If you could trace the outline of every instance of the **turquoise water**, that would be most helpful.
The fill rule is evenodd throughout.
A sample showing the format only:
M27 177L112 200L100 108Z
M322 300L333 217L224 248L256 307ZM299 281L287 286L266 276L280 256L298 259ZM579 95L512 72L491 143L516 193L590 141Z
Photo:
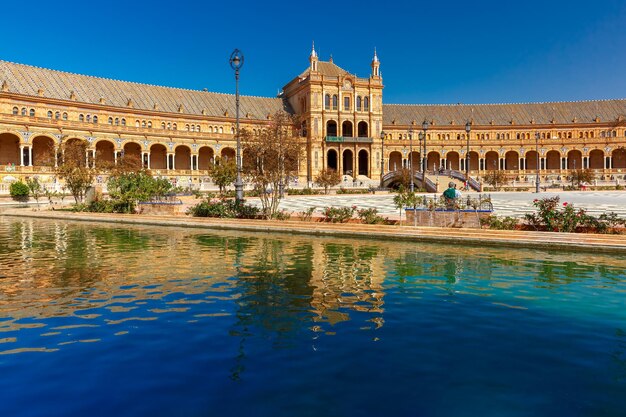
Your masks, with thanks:
M49 221L23 221L0 217L0 416L514 416L626 416L626 256L614 256L358 240L210 232L187 229L109 226Z

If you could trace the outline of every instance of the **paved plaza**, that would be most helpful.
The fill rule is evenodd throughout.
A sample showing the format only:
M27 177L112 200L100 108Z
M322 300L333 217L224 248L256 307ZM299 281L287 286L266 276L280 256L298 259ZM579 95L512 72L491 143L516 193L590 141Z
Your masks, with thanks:
M626 192L622 191L556 191L537 194L530 192L502 192L487 194L491 196L495 214L499 216L506 216L523 217L525 213L534 212L533 199L559 196L561 201L571 203L577 207L587 209L590 214L597 215L606 212L616 212L621 217L626 217ZM288 196L280 203L280 208L292 212L301 212L311 207L317 207L316 212L321 212L324 207L331 206L339 207L356 205L359 209L366 208L377 208L381 215L394 219L399 217L399 210L394 206L393 201L394 194L389 193L381 194L296 196ZM258 204L258 200L251 199L252 204ZM470 196L476 197L478 193L469 193ZM432 196L436 194L426 194Z

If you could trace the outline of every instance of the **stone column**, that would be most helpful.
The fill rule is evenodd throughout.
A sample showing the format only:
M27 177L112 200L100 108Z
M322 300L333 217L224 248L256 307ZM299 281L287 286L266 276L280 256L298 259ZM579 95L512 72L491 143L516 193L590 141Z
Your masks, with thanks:
M32 155L32 146L29 146L28 149L28 156L29 154L28 161L29 162L28 166L33 166Z
M20 148L20 166L24 166L24 145L20 145L19 150Z

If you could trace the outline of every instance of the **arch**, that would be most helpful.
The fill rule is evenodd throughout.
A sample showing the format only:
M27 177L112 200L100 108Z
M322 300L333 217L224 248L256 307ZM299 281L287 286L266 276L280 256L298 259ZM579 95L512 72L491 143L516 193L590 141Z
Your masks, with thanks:
M0 136L0 164L5 165L10 164L19 165L21 164L20 151L20 139L17 135L10 133L2 133Z
M456 170L460 170L460 156L458 152L454 151L446 153L446 168L449 169Z
M143 165L142 153L142 149L141 145L135 142L128 142L123 146L124 158L125 162L129 164L138 168L142 167Z
M526 162L526 169L531 170L537 170L538 165L537 162L538 154L536 151L532 150L527 152L526 152L525 156Z
M611 153L612 159L612 168L626 168L626 149L622 148L618 148L618 149L613 150L612 155Z
M326 136L329 136L334 137L338 136L337 127L337 122L333 120L328 120L326 126Z
M436 170L440 168L441 166L441 158L440 153L435 151L432 151L428 153L427 158L427 167L426 165L427 170Z
M191 150L188 146L184 145L180 145L175 148L175 169L180 170L191 170Z
M360 175L369 176L369 154L367 150L363 149L361 149L358 153L358 175Z
M330 101L331 99L329 94L326 94L325 97L325 108L326 110L330 110Z
M478 152L474 151L470 151L469 153L470 161L469 166L470 170L474 171L478 171L479 169L479 156Z
M198 154L198 169L203 170L208 170L213 166L214 162L214 152L212 148L208 146L204 146L199 149Z
M155 144L150 147L150 169L167 169L167 149L165 145L161 144Z
M518 170L520 169L519 162L519 153L516 151L508 151L505 155L505 170Z
M96 158L95 162L98 167L109 165L114 163L115 159L114 152L115 154L115 147L113 143L107 140L101 140L96 143Z
M363 100L364 106L364 111L369 111L369 97L365 96L367 97L364 97L364 102Z
M356 105L357 109L355 110L360 111L361 111L362 107L362 98L361 96L357 96L357 101Z
M327 152L327 169L338 171L338 162L337 151L334 149L329 149Z
M589 168L594 169L603 169L605 165L605 161L604 150L595 149L591 151L590 150L588 164Z
M402 155L399 151L394 151L389 154L389 165L388 170L391 171L396 171L401 170L403 166Z
M347 137L353 137L353 125L351 121L344 121L342 124L342 135L340 136Z
M567 165L568 169L573 170L583 169L582 159L582 155L581 151L577 150L572 150L568 152L567 157Z
M343 150L342 159L342 164L343 172L341 172L345 175L349 175L354 176L353 158L353 154L352 150L348 149Z
M490 151L485 154L485 170L499 170L499 156L497 152L493 151Z
M561 164L560 161L560 154L557 150L552 150L547 152L546 157L546 169L552 170L556 170L560 169Z
M357 126L358 136L359 137L369 137L368 123L364 121L360 121Z
M54 144L55 144L54 140L50 137L46 136L36 136L32 141L32 148L33 166L54 166L55 148Z
M226 161L230 160L234 161L236 157L236 153L235 149L228 147L226 147L222 149L221 154L221 158Z
M332 109L335 110L337 109L338 103L338 97L337 95L333 95L332 98Z

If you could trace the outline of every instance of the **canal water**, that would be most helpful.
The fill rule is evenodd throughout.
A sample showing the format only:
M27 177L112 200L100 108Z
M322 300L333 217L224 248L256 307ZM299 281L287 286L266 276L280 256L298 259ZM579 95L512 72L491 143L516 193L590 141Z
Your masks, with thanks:
M623 416L626 412L626 256L421 244L401 242L201 231L190 229L106 225L0 217L0 416L326 416Z

